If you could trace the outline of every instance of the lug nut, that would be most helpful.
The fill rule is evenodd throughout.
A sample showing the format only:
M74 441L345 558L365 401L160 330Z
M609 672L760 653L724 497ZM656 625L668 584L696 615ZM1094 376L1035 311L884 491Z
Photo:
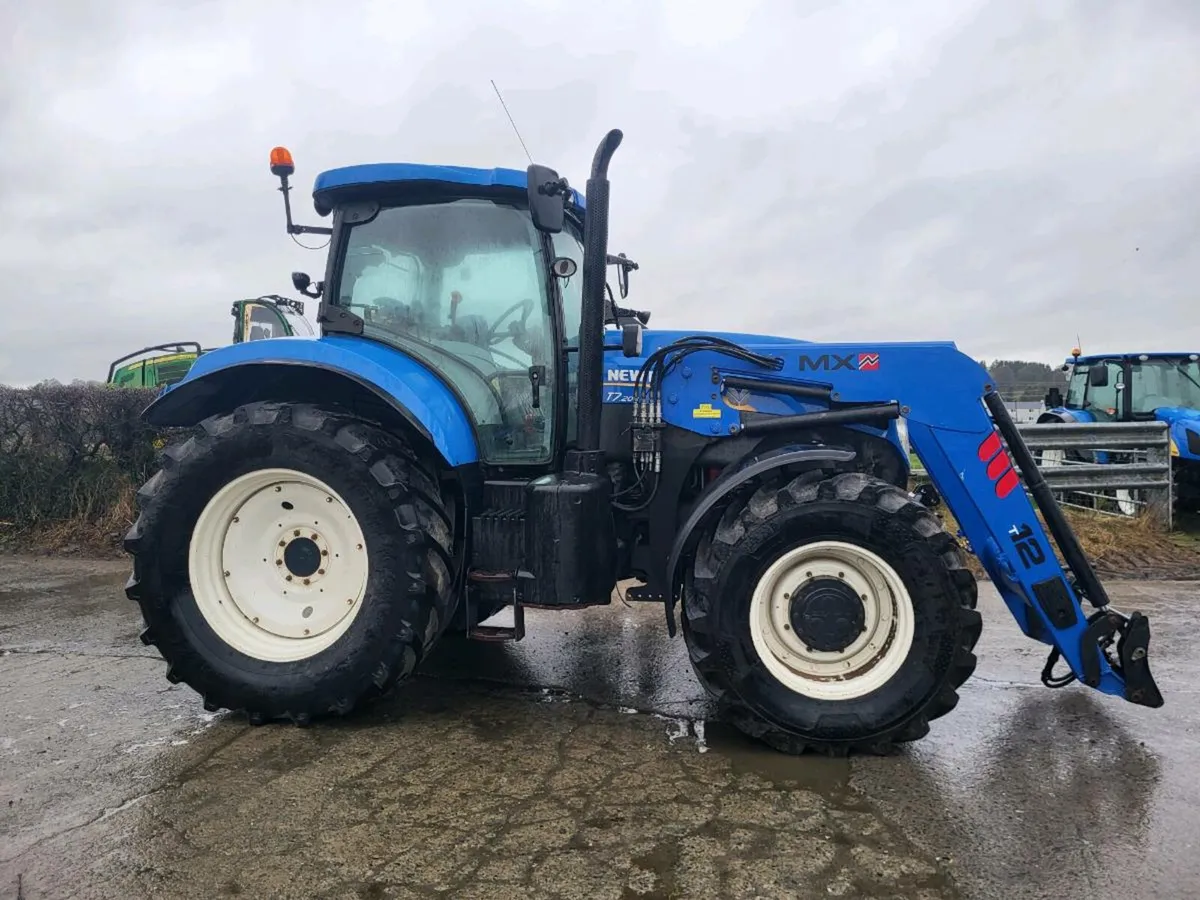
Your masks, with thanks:
M319 568L317 574L321 575L325 575L325 571L322 567L320 570Z
M286 581L290 582L293 580L293 576L289 574L289 575L286 576Z
M303 580L303 584L305 585L309 585L310 583L310 579L308 578L304 578Z
M300 535L300 531L298 530L294 530L293 533L293 535L298 537Z
M311 540L315 541L319 539L319 537L316 533L312 533L310 537L311 537Z
M282 560L278 559L276 561L276 565L278 566L282 566L283 562Z

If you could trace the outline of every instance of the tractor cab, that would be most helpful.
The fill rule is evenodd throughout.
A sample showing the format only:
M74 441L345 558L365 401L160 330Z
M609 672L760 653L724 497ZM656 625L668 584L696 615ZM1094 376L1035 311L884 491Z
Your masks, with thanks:
M316 179L312 196L319 215L332 215L332 228L293 225L289 203L285 206L290 233L325 232L332 236L324 280L314 285L307 273L293 273L293 285L306 296L322 298L318 319L326 336L344 334L364 337L400 351L420 362L449 386L468 414L483 463L490 466L551 466L577 432L575 396L578 382L584 273L584 198L551 170L536 165L525 171L396 163L352 166L323 172ZM272 154L272 171L284 180L293 170L290 153L278 147ZM618 268L621 296L627 295L632 259L607 257ZM620 325L630 312L617 307L609 289L604 321ZM638 327L650 317L641 312Z
M119 387L142 388L155 388L176 383L184 378L196 360L204 351L197 342L178 342L171 344L163 344L146 347L117 359L110 364L106 380L107 384Z
M1063 409L1091 421L1143 421L1157 419L1172 421L1182 415L1189 418L1200 411L1200 353L1130 353L1082 356L1076 349L1062 367L1067 376L1066 396L1054 387L1048 392L1045 402L1049 410Z
M198 342L179 342L149 346L125 355L111 363L106 382L117 387L161 388L176 384L186 376L197 359L207 351ZM234 322L232 344L287 336L315 337L314 329L304 315L303 301L272 294L235 301L230 309Z
M234 319L233 343L289 336L315 336L314 330L304 315L303 301L272 294L236 301L231 306L231 314Z

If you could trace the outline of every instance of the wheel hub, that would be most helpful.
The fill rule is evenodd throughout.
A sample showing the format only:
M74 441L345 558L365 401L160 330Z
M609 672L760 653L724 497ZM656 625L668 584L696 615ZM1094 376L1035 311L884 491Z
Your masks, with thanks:
M822 652L839 652L845 650L866 630L864 605L858 594L845 581L823 575L807 582L793 590L789 613L790 623L797 638L809 649Z
M300 537L293 540L287 544L283 554L284 564L290 573L294 576L304 578L315 574L321 567L321 551L315 540L307 537Z

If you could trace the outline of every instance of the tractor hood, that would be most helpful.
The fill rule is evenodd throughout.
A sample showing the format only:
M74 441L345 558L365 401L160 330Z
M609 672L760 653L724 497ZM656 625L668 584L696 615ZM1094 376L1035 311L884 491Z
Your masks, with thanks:
M1173 425L1177 423L1188 423L1192 428L1200 430L1200 410L1180 407L1160 407L1155 410L1155 419Z
M1200 462L1200 410L1177 407L1161 407L1155 410L1155 419L1168 423L1171 442L1171 455L1195 462Z

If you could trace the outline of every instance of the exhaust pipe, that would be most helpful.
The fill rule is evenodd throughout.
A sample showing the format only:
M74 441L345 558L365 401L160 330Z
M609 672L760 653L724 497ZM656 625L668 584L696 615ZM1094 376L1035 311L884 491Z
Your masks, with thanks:
M604 314L608 237L609 183L607 176L609 162L624 137L620 129L613 129L606 134L596 150L585 193L587 205L585 220L581 321L579 342L579 374L577 392L577 416L578 430L577 453L571 455L578 471L598 471L600 467L600 427L603 396Z

